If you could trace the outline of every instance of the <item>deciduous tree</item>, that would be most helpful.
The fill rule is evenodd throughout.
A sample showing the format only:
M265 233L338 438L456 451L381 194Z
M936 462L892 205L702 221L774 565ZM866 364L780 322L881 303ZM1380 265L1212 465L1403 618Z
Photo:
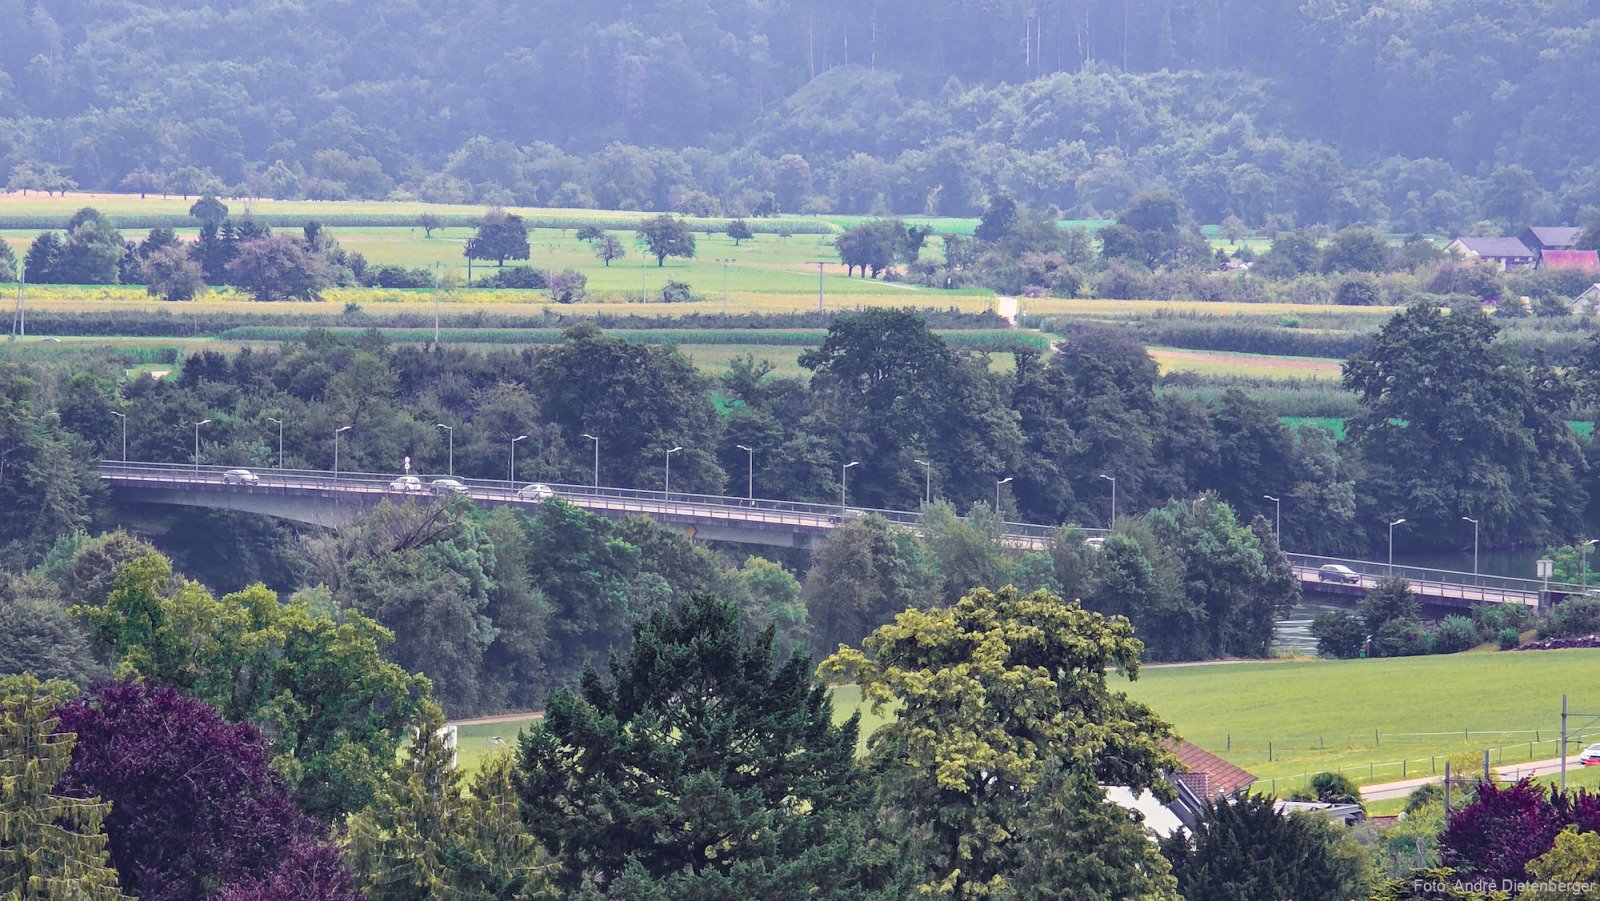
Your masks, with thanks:
M1026 826L1044 790L1066 791L1073 781L1051 783L1052 775L1079 768L1098 783L1169 792L1161 775L1175 765L1163 744L1171 730L1153 711L1108 686L1108 672L1136 678L1142 648L1126 619L1104 617L1043 591L1028 596L1009 586L996 592L978 588L949 608L906 611L868 637L862 650L846 648L824 661L820 670L829 679L854 680L877 712L895 705L895 718L870 738L868 761L883 774L881 803L893 814L910 855L922 869L918 891L942 897L967 898L1003 896L1029 865ZM1150 852L1149 845L1123 844L1116 854L1131 866ZM1099 803L1090 791L1082 800Z
M696 251L696 238L685 221L668 213L643 220L637 231L638 239L646 244L649 252L656 257L659 267L664 266L664 261L667 256L694 258Z

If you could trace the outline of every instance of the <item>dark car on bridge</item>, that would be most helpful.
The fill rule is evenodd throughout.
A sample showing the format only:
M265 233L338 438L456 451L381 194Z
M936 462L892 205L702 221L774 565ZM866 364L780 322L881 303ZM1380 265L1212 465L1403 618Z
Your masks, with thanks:
M1360 584L1362 578L1360 574L1346 566L1338 564L1327 564L1320 567L1318 571L1318 580L1343 584Z

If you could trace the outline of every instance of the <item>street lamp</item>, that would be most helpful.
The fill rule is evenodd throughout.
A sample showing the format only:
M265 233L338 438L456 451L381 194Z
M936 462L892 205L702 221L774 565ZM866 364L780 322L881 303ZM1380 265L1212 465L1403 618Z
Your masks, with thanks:
M279 464L279 470L284 469L284 424L281 420L267 416L267 421L278 424Z
M996 481L995 498L995 511L998 515L1000 511L1001 493L1001 486L1013 481L1013 477L1009 477Z
M446 431L448 436L448 475L453 477L453 427L439 422L436 427Z
M1115 529L1116 509L1117 505L1116 498L1116 478L1105 474L1100 474L1099 478L1111 482L1111 516L1109 526Z
M1473 563L1473 572L1476 576L1479 570L1479 520L1469 517L1464 516L1460 518L1473 524L1474 528Z
M739 449L746 450L748 459L747 464L747 477L748 483L747 498L753 502L753 448L741 444L735 446Z
M1587 574L1586 557L1587 549L1594 544L1600 539L1591 539L1581 542L1579 549L1580 553L1580 575L1581 593L1587 597L1586 578Z
M122 448L121 459L123 463L127 463L127 417L125 413L113 410L110 414L119 417L121 424L121 446Z
M339 469L340 435L344 432L349 430L353 427L349 425L335 429L334 436L335 441L333 475L336 481L338 477Z
M1406 522L1406 518L1401 518L1389 523L1389 541L1388 564L1389 575L1392 575L1393 563L1393 550L1394 540L1393 542L1394 527Z
M209 418L195 423L194 456L194 472L198 476L200 461L200 427L213 421Z
M584 433L581 437L594 441L593 464L593 486L599 488L599 467L600 439L592 434Z
M931 504L931 463L919 459L912 461L925 468L925 495L924 504Z
M1279 497L1268 495L1262 497L1275 503L1275 539L1278 541L1280 550L1282 549L1281 520L1281 501Z
M673 454L684 449L680 446L676 446L666 451L665 456L665 467L664 490L663 496L665 500L670 498L670 461Z
M508 467L508 480L513 490L516 486L515 467L515 456L516 444L522 440L525 440L530 436L526 435L521 435L511 439Z
M860 465L859 461L853 461L842 466L841 471L841 516L847 508L846 500L847 472L850 468Z

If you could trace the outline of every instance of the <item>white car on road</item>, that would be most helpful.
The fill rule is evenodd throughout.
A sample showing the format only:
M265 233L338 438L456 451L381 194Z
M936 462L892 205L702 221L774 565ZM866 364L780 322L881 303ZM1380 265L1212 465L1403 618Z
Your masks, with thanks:
M1600 744L1592 744L1584 749L1578 757L1579 763L1584 766L1600 766Z
M464 484L452 478L441 478L431 481L431 489L436 495L443 496L450 494L465 494L469 491Z
M551 487L542 483L532 483L518 490L516 495L520 498L540 501L554 497L555 493Z
M255 485L259 483L259 476L246 469L232 469L223 473L222 480L224 484L233 485Z
M390 490L405 493L425 493L430 490L417 476L402 476L392 481L389 485Z

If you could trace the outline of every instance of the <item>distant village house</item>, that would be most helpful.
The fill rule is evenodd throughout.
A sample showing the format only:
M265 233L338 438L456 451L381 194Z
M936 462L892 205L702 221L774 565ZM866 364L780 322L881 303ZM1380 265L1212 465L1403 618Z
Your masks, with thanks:
M1459 237L1446 246L1446 251L1467 260L1481 260L1494 263L1502 270L1534 267L1538 261L1538 254L1516 237Z

